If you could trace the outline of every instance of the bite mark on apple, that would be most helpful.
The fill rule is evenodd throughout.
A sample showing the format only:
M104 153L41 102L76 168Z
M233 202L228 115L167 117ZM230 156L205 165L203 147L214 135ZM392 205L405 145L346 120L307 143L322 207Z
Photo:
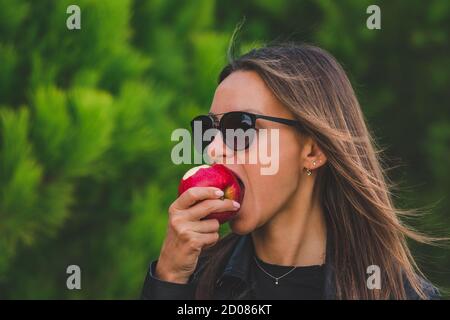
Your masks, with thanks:
M194 175L197 171L201 169L208 168L211 166L207 165L199 165L201 166L194 167L190 169L184 174L183 179L184 180L185 180Z

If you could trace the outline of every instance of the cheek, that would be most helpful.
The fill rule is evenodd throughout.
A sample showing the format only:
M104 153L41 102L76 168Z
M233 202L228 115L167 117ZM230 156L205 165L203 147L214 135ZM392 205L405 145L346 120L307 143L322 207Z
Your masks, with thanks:
M259 169L255 170L255 175L249 178L244 200L237 218L230 222L230 226L233 232L239 234L246 234L265 224L269 220L284 206L295 192L297 186L298 180L291 170L281 168L276 175L263 176L259 174Z
M262 225L281 209L296 191L299 181L299 153L297 147L297 141L292 141L286 138L284 143L280 144L279 149L279 155L271 154L269 158L271 158L273 162L276 155L278 157L279 165L277 172L273 174L267 175L262 174L262 168L267 167L267 161L261 161L260 155L256 164L248 164L244 165L244 169L246 176L247 189L243 204L241 208L239 218L234 221L230 224L233 232L240 234L244 234L249 232ZM258 149L253 146L247 150L249 153L254 152L258 153ZM279 141L283 141L282 136Z

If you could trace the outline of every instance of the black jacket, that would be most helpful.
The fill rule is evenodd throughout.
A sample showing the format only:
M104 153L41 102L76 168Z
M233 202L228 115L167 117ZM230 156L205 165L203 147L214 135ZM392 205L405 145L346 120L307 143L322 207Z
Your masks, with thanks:
M251 299L251 287L253 276L250 271L250 267L254 253L253 248L252 240L250 235L240 236L240 237L223 271L221 277L217 280L214 299L220 299L224 300L235 299ZM155 269L157 261L152 262L146 277L141 297L142 299L159 300L191 300L195 298L194 296L198 278L204 266L204 261L200 258L197 267L187 284L180 284L161 281L154 276ZM331 257L331 246L327 245L325 267L325 280L323 296L324 299L335 299L334 292L333 278L334 272L330 261ZM439 299L439 291L428 282L423 281L423 289L429 299ZM407 283L405 287L408 299L416 300L420 298Z

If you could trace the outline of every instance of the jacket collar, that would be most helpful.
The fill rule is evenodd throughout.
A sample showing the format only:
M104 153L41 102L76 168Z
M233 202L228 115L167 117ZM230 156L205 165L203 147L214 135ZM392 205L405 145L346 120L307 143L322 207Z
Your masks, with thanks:
M237 243L223 272L222 277L229 276L235 277L245 282L248 282L251 262L252 257L253 259L254 251L253 242L250 234L246 234L248 235L241 236Z

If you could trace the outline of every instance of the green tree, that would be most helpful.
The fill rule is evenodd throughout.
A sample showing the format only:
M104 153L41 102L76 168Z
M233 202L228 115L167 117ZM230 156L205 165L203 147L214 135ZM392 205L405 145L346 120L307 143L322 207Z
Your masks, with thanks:
M178 181L187 166L175 166L170 159L172 129L188 126L189 119L209 108L219 71L226 61L226 53L232 31L245 15L246 20L237 44L244 50L275 39L317 43L334 54L350 74L368 121L383 145L389 146L388 156L401 158L405 165L392 172L393 177L415 188L401 195L402 206L421 206L441 200L431 215L415 223L418 228L429 230L437 229L448 234L450 230L448 211L450 187L450 170L443 159L449 159L450 128L448 104L449 98L449 58L448 35L450 4L445 1L376 1L382 10L382 30L371 31L365 27L366 9L372 1L266 1L226 1L198 0L183 2L173 0L55 1L0 0L0 298L137 298L149 261L157 257L165 232L168 206L175 199ZM449 250L415 247L415 253L431 262L422 264L429 277L443 287L450 287L449 278L442 272L450 268ZM78 264L82 271L82 291L69 291L65 286L67 265ZM81 30L68 30L66 9L69 4L76 4L82 9Z

